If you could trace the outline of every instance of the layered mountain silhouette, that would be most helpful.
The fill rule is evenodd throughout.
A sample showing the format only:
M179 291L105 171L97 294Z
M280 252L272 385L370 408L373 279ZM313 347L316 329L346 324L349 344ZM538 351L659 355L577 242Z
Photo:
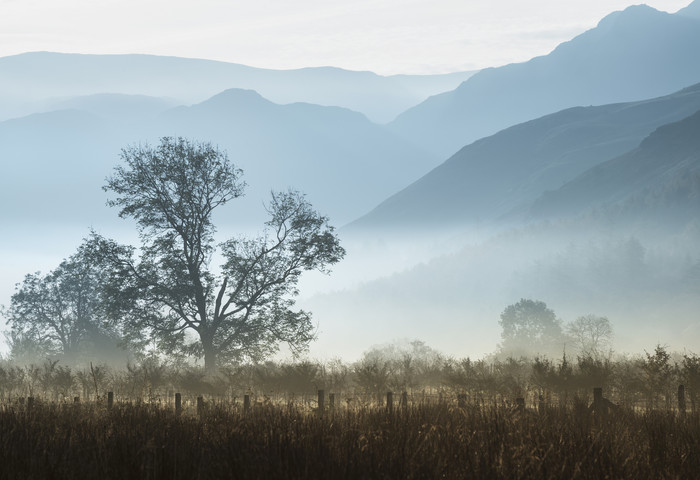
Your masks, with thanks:
M161 136L181 136L212 143L227 151L231 160L243 170L247 184L246 197L239 201L236 215L225 223L245 222L258 224L271 189L295 188L306 193L313 204L337 225L355 218L404 185L415 180L435 165L438 159L422 152L382 126L372 123L364 115L342 108L298 103L286 105L274 104L253 91L230 89L194 106L169 108L168 102L144 96L96 95L66 101L62 106L70 108L0 122L0 157L6 165L0 189L3 218L30 221L82 221L85 226L99 219L117 217L103 208L107 196L101 189L104 179L118 162L121 148L142 143L156 144Z
M592 107L576 107L508 128L496 134L472 143L417 181L386 200L369 213L351 224L348 229L387 229L408 227L413 230L428 227L489 224L527 209L531 203L547 190L555 190L591 168L636 148L645 137L662 125L683 119L700 109L700 83L671 95L649 100Z
M381 192L393 192L422 175L438 162L438 158L427 154L383 127L369 121L361 114L340 107L325 107L302 103L279 105L271 102L252 91L231 89L193 107L179 107L161 114L156 126L158 136L184 134L193 138L205 138L226 148L234 161L244 169L251 193L257 190L262 197L272 188L279 189L293 187L306 192L312 202L338 222L346 222L375 205L383 198Z
M677 14L664 13L644 5L633 6L605 17L596 27L560 45L549 54L526 62L482 70L452 91L434 96L405 112L389 125L392 129L424 147L446 157L465 145L510 126L573 106L601 105L666 95L700 81L700 20L698 0Z
M474 242L463 236L461 248L368 282L364 281L344 291L331 291L308 300L305 306L321 317L335 319L331 328L336 336L325 341L338 349L343 341L362 342L361 332L371 329L377 337L390 338L398 332L420 332L420 338L454 352L481 352L492 350L499 339L498 319L504 307L522 298L542 299L566 322L592 311L610 318L614 325L617 351L624 351L661 341L680 346L697 343L700 333L697 312L700 307L700 263L698 255L700 215L700 110L681 120L662 125L627 152L591 168L556 190L542 195L521 215L509 216L508 228ZM645 104L611 106L608 115L629 121L653 110L665 117L662 101L652 101ZM416 240L414 234L393 237L386 254ZM690 102L698 87L670 97ZM602 113L603 106L579 110ZM611 129L620 131L621 125L610 122ZM487 186L493 188L498 182L488 180ZM556 120L557 114L544 119Z
M180 104L198 103L224 90L231 88L253 89L276 103L304 102L349 108L363 113L376 122L388 122L401 112L432 95L453 89L474 72L462 72L440 75L404 75L382 76L369 72L350 71L331 67L307 68L291 70L271 70L230 63L198 59L144 55L88 55L35 52L0 58L0 120L50 110L55 99L106 93L166 97Z
M530 211L535 219L569 216L588 211L596 211L597 216L612 219L619 223L650 217L668 223L684 224L700 215L700 110L694 114L680 121L661 126L641 142L637 148L625 154L603 163L585 172L555 191L547 192L535 201Z

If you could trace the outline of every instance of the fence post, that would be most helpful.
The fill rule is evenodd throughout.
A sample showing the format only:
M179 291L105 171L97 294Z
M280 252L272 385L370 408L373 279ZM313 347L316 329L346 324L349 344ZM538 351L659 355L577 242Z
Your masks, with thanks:
M34 397L28 397L27 400L27 410L28 412L31 411L34 403Z
M329 396L329 408L330 410L334 410L335 406L335 395L334 393L330 393Z
M458 407L463 409L466 408L466 404L467 396L465 393L462 393L458 394Z
M538 412L539 414L543 414L545 410L545 404L543 395L540 394L538 398Z
M678 409L681 414L685 414L686 410L685 391L685 386L682 384L678 386L678 391L677 395L678 399Z
M107 405L108 409L112 409L114 401L114 395L112 391L108 392L107 403Z
M181 393L177 392L179 393L175 393L175 411L176 415L180 415L182 412L182 402Z
M517 397L516 400L516 406L518 411L520 412L524 412L525 410L525 399L522 397Z
M80 402L80 398L79 396L75 396L73 400L74 405L75 404L79 404Z
M317 392L317 397L318 413L319 415L323 415L325 404L324 406L325 394L324 390L320 389Z
M401 402L401 406L402 410L406 411L408 404L408 395L406 391L403 391L402 394Z
M245 396L244 394L244 413L248 413L250 409L250 395L246 394Z
M202 396L198 396L197 399L197 413L201 419L202 415L203 417L204 409L204 405L203 398Z
M393 413L393 392L387 392L387 411L389 414Z
M602 387L595 387L593 391L593 408L595 409L599 409L602 407L603 397L602 391Z

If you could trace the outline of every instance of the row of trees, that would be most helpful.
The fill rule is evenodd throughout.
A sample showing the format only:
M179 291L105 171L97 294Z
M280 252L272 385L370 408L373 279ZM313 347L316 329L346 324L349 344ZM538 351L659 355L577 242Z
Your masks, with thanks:
M236 237L217 244L212 216L216 210L244 194L243 173L230 162L226 154L210 144L165 137L155 149L147 145L122 149L120 164L103 188L114 195L107 204L120 209L119 216L137 221L140 246L122 245L93 231L76 252L50 273L27 275L3 313L12 329L9 338L13 355L36 354L58 354L72 358L104 352L103 346L119 343L132 352L143 353L154 349L162 355L203 358L206 370L213 373L222 362L263 359L285 342L295 352L302 351L316 335L309 312L294 309L297 282L302 272L314 269L327 272L329 267L342 259L345 253L327 218L316 212L301 193L294 191L273 193L267 208L269 215L264 234L256 238ZM211 263L216 253L224 262L216 269Z
M608 318L591 314L579 317L570 323L564 324L544 302L522 298L520 301L507 307L501 315L500 324L502 328L500 350L502 355L519 356L540 353L555 357L568 349L581 356L599 359L609 358L612 353L613 329Z

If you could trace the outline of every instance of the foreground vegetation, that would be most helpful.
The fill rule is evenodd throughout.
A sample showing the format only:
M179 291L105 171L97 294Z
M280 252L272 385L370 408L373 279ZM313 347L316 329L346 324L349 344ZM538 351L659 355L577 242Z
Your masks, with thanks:
M402 349L395 346L368 351L358 363L326 362L268 363L224 367L214 377L193 366L162 363L154 357L120 370L102 365L70 366L51 361L25 366L0 361L0 479L51 478L496 478L540 479L693 478L700 469L700 414L697 403L700 358L694 354L673 355L660 346L640 357L558 359L536 358L447 359L417 341ZM599 404L594 400L593 387L601 387L607 400ZM679 384L683 384L683 403L679 402Z
M693 478L700 469L700 419L697 414L682 415L668 411L635 412L625 409L607 415L592 413L582 403L569 407L548 407L539 412L502 405L483 407L471 404L461 407L450 401L397 406L392 412L376 406L353 408L339 406L320 415L299 405L259 405L245 412L240 403L207 403L198 416L195 409L186 409L179 415L168 405L116 403L109 409L105 403L51 404L38 401L31 405L5 404L0 411L0 477L7 478L443 478L597 479L606 478Z
M0 403L12 403L23 397L34 397L52 402L94 401L112 391L117 401L135 401L149 403L172 403L175 393L181 393L184 400L194 401L198 396L229 402L247 395L254 401L271 401L286 404L292 401L307 403L315 401L318 389L335 395L337 399L365 405L382 401L388 391L395 392L396 399L405 391L411 399L423 402L427 399L452 398L464 393L473 404L492 405L523 397L529 405L536 406L541 395L545 403L553 405L571 405L574 400L591 403L593 388L600 387L611 401L627 408L650 409L677 408L678 386L683 384L688 410L694 413L700 411L700 356L692 353L673 353L660 346L639 356L602 356L578 355L573 360L565 355L558 359L543 357L491 357L477 360L447 358L418 340L404 344L391 344L369 350L358 361L351 363L335 360L323 362L311 360L230 365L219 369L215 375L209 374L201 367L149 357L121 368L98 364L64 364L57 360L46 360L24 365L0 359Z

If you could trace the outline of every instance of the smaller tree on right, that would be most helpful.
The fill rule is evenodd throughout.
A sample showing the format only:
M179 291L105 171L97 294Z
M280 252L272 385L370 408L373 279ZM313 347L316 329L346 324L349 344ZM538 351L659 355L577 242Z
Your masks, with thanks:
M580 356L598 359L609 358L612 352L613 329L608 318L590 314L578 318L570 323L566 325L566 333L570 339L572 345L576 350Z
M530 299L522 299L517 303L507 306L501 315L499 323L502 328L502 340L501 351L510 355L529 355L536 354L557 355L561 354L565 347L565 337L562 330L562 323L551 309L544 302Z

